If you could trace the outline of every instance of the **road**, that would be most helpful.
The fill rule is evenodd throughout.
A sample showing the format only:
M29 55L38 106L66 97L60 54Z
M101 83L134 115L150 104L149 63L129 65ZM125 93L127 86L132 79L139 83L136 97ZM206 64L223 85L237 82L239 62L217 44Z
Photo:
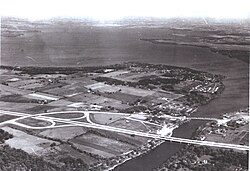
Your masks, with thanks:
M78 126L91 128L104 130L114 132L140 136L150 138L158 139L162 139L167 141L183 143L199 145L204 145L214 147L226 148L230 149L243 150L249 150L248 146L234 144L222 143L207 141L194 140L181 138L173 137L162 136L158 134L143 132L136 131L113 127L105 125L103 125L95 123L90 119L89 114L93 113L96 114L113 114L122 115L126 117L130 116L132 114L120 113L103 112L89 111L71 111L55 112L35 114L34 115L17 112L6 111L4 110L0 110L1 114L17 116L19 117L0 123L0 127L7 124L11 124L23 127L29 129L44 129L61 127ZM29 118L45 121L50 122L51 124L47 126L39 126L37 127L31 126L18 122L19 121L23 119L26 119ZM52 117L48 115L59 114L63 114L66 113L79 113L83 114L83 116L75 118L65 119L53 117ZM75 120L80 118L80 119L85 118L86 118L86 122L77 121ZM56 122L63 123L66 125L56 125Z

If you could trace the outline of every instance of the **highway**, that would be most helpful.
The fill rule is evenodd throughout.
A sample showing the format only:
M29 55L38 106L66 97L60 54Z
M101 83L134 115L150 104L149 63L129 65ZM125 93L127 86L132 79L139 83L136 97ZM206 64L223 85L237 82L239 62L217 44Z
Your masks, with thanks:
M243 150L249 150L248 146L234 144L222 143L207 141L194 140L174 137L160 136L162 135L152 133L135 131L104 125L99 124L95 123L90 119L89 114L93 113L96 114L113 114L122 115L126 117L130 116L132 114L120 113L103 112L89 111L71 111L55 112L35 114L34 115L17 112L6 111L4 110L0 110L0 114L10 115L14 116L18 116L18 118L16 118L0 123L0 127L7 124L11 124L15 125L29 129L45 129L61 127L78 126L91 128L104 130L114 132L140 136L150 138L158 139L162 139L167 141L183 143L199 145L204 145L214 147L226 148L230 149ZM50 123L50 125L46 126L39 126L37 126L39 127L27 125L19 122L17 122L23 119L25 119L30 118L45 121ZM52 117L48 115L59 114L63 114L65 113L79 113L83 114L83 116L75 118L71 118L69 119L53 117ZM78 119L83 119L81 118L86 118L86 122L76 121ZM56 125L56 122L63 123L66 125Z

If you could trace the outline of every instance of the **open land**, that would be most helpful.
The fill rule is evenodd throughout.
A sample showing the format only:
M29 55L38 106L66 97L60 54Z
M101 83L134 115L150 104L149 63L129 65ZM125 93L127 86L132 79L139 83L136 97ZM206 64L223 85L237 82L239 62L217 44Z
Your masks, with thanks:
M114 132L112 136L102 129L97 131L90 127L75 127L71 123L79 124L92 123L106 126L118 129L133 131L144 133L152 133L162 136L171 136L172 130L185 121L181 116L188 116L202 103L206 103L213 98L220 94L224 87L221 81L223 76L200 72L184 68L168 66L137 63L126 63L103 67L79 68L72 69L68 74L66 68L44 68L22 67L23 68L2 66L1 69L5 74L5 78L2 82L1 87L1 96L2 110L10 110L9 106L13 104L23 104L10 111L15 112L27 113L30 115L13 114L21 117L7 120L5 118L2 123L9 126L5 128L5 131L19 129L26 135L35 136L57 142L53 146L54 151L49 151L47 157L44 154L44 158L48 160L55 152L57 148L68 146L82 153L88 154L94 160L88 159L86 164L94 169L101 168L110 167L118 163L107 164L109 158L117 158L128 155L132 156L128 151L137 150L148 144L150 138L142 138L133 134L129 137L134 141L128 141L127 136L123 132L118 135ZM27 147L20 146L14 147L22 149ZM167 119L166 116L173 117L172 119ZM12 79L15 75L19 79ZM64 70L63 75L59 71ZM202 87L209 87L209 90ZM189 84L183 83L181 82L189 82ZM83 111L92 111L87 113ZM133 77L133 81L129 81ZM70 82L66 81L70 78ZM39 88L35 86L39 84Z
M56 156L52 163L66 165L61 162L64 152L72 150L76 153L69 152L68 157L75 160L80 159L91 170L111 169L126 161L142 154L164 142L162 138L183 142L190 141L171 137L172 131L191 119L190 114L196 110L200 105L208 102L219 95L224 88L222 81L223 76L179 67L130 62L108 66L81 68L71 68L68 74L66 68L49 68L17 67L1 66L1 70L6 74L1 86L1 92L2 114L16 117L4 119L1 123L4 129L15 137L4 142L11 147L23 150L30 154L43 154L44 161L49 161ZM19 141L18 131L24 136L30 137L29 144ZM13 110L8 107L14 104L17 107ZM31 88L33 84L41 86ZM200 143L194 140L189 143ZM14 76L19 79L10 80ZM212 142L214 138L206 138ZM37 81L30 81L33 77ZM21 142L16 146L16 141ZM214 120L218 123L222 120ZM242 129L240 134L245 133ZM63 75L59 72L63 70Z

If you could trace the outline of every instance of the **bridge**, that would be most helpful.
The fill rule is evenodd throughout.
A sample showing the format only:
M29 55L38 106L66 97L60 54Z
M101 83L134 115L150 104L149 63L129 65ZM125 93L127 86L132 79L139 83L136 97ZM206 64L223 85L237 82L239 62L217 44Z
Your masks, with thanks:
M196 140L174 137L172 137L162 136L158 134L142 132L130 130L103 125L92 122L89 116L90 113L115 114L120 114L126 116L130 115L131 114L126 114L106 112L86 111L72 111L54 112L46 113L34 114L34 115L17 112L15 112L0 110L0 114L16 116L19 117L9 120L5 121L1 123L0 122L0 126L7 124L11 124L30 129L43 129L74 126L79 126L109 131L114 132L140 136L150 138L166 140L166 141L184 143L188 144L203 145L207 146L224 148L240 150L249 150L249 146L240 145L234 144L222 143L207 141ZM69 119L50 117L49 115L55 114L59 114L60 113L80 113L85 114L80 118L86 118L86 122L82 122L73 120L74 119ZM26 125L16 121L23 119L28 119L26 118L30 118L34 119L47 121L51 123L51 125L47 126L38 127ZM64 123L67 125L57 125L55 124L57 122Z
M213 118L199 117L186 117L187 119L196 120L203 120L214 121L221 120L217 118Z

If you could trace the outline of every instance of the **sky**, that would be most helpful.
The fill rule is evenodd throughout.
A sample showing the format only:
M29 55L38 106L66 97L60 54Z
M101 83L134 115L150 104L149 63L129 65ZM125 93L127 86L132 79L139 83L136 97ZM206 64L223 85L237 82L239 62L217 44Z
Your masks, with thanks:
M222 19L243 19L250 18L250 0L2 0L0 3L0 12L1 16L10 16L14 17L27 18L31 20L38 20L58 17L65 18L87 18L97 20L118 20L127 17L153 17L160 18L183 17L206 17Z

